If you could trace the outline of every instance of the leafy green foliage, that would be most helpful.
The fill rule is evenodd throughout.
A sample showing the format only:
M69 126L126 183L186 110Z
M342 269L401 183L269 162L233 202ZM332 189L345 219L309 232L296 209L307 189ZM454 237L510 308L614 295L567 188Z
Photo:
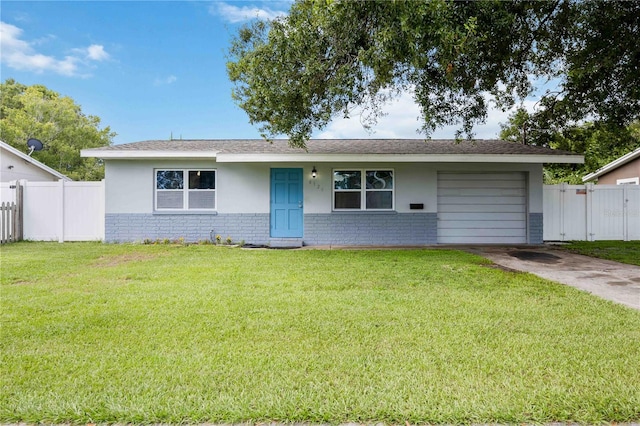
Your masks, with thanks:
M25 86L9 78L0 85L0 139L19 150L27 152L26 141L30 138L40 139L45 144L45 150L33 154L34 158L75 180L100 180L104 175L104 165L96 158L80 158L80 150L110 145L115 134L107 127L101 129L99 117L83 114L80 107L70 98L59 94L41 85Z
M625 127L619 127L610 123L600 122L551 128L542 128L541 115L530 113L520 107L509 118L508 123L502 125L501 138L515 142L569 151L585 155L585 164L578 164L564 165L560 164L546 165L544 171L545 183L550 184L565 182L572 184L582 184L582 177L637 148L640 147L640 121Z
M547 94L539 105L547 122L556 124L591 116L599 120L627 124L640 115L640 80L637 38L640 21L640 3L567 0L543 2L516 1L506 2L490 0L463 2L441 0L401 1L372 0L366 1L298 0L293 5L288 16L270 22L258 21L241 28L229 51L228 74L235 85L233 97L267 138L282 134L288 135L292 145L302 146L314 129L321 129L338 115L348 116L353 105L365 106L364 125L374 125L385 101L404 91L411 91L421 108L424 133L428 135L440 125L460 124L457 136L471 136L474 125L485 121L487 114L487 93L500 108L509 108L532 92L532 78L561 79L561 94Z
M20 243L2 247L0 370L0 423L43 423L174 424L264 422L425 424L516 423L575 423L632 422L640 420L640 370L636 367L640 349L640 312L599 299L587 293L529 275L494 269L485 259L466 253L447 250L246 250L208 245L124 245L89 243Z

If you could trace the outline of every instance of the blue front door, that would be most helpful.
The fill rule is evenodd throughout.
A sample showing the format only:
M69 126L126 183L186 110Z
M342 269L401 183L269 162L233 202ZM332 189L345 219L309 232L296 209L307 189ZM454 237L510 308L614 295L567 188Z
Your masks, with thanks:
M296 168L273 168L271 171L271 197L270 220L270 236L276 238L302 238L303 234L303 194L302 179L303 173L302 169Z

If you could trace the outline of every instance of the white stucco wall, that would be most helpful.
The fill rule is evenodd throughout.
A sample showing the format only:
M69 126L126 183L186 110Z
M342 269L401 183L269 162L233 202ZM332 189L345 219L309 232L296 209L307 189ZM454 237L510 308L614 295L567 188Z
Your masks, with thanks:
M106 213L153 213L154 169L163 168L217 169L217 204L219 213L269 213L270 181L270 168L275 167L303 168L304 198L304 213L329 213L332 209L332 174L334 169L360 168L365 169L390 169L394 170L395 201L396 211L403 213L437 213L437 171L464 172L498 172L519 171L528 173L529 213L542 213L542 197L543 181L541 164L424 163L405 163L383 164L361 163L301 164L273 163L219 163L207 160L108 160L106 164ZM424 203L424 210L410 210L410 203ZM311 176L311 170L315 166L318 172L315 180Z

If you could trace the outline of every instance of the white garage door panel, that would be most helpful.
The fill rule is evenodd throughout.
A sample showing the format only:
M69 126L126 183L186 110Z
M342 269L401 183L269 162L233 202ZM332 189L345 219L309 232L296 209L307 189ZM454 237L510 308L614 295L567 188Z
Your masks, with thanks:
M527 238L526 223L526 201L527 191L524 173L494 173L488 174L468 173L438 173L438 242L443 243L526 243Z
M475 181L479 180L486 181L504 181L506 177L515 177L517 178L523 174L520 172L507 172L485 173L480 172L478 173L442 172L438 175L446 175L446 180L450 181L454 180L467 181Z
M526 200L525 196L519 197L510 197L488 196L476 196L472 197L466 196L448 196L442 197L438 196L438 204L446 206L463 205L475 205L479 204L492 205L498 204L505 205L522 205Z
M464 213L468 212L475 213L495 213L495 204L465 204L463 205L448 205L440 206L440 213ZM501 205L501 211L507 213L525 213L526 209L523 204L507 204L505 205Z
M499 223L505 221L513 221L519 224L522 219L522 213L515 212L513 213L496 213L492 212L490 218L488 218L481 213L481 214L466 212L449 212L445 213L440 213L439 216L440 221L470 221L472 222L483 221L483 227L489 226L489 221L496 221Z
M483 228L481 229L475 229L473 235L473 236L478 237L522 237L526 236L524 229L493 228ZM447 236L462 237L469 235L468 228L447 228Z
M466 188L462 189L443 189L441 196L450 196L454 197L459 196L466 196L480 198L489 196L502 197L517 197L522 195L525 189L517 188ZM482 191L482 195L478 195L478 191Z
M524 188L522 181L516 180L511 180L507 181L501 180L494 180L490 181L484 180L442 180L440 187L442 189L458 189L460 185L460 182L464 182L465 188L486 188L487 182L491 182L490 184L492 188Z
M441 244L522 244L522 237L510 237L500 236L496 237L478 236L471 236L453 237L447 237L447 241L440 241Z

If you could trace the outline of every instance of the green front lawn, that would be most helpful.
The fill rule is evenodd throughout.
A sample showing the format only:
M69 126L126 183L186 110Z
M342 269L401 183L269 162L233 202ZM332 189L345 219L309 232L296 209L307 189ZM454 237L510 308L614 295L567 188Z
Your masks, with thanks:
M104 245L97 243L21 243L2 246L0 374L0 422L87 423L223 423L272 421L327 423L355 422L418 423L625 422L640 421L640 312L602 300L578 290L528 275L495 269L484 259L467 253L444 250L315 251L253 250L208 246Z
M575 241L559 247L580 254L588 256L610 260L640 266L640 241L595 241L591 242L583 241Z

